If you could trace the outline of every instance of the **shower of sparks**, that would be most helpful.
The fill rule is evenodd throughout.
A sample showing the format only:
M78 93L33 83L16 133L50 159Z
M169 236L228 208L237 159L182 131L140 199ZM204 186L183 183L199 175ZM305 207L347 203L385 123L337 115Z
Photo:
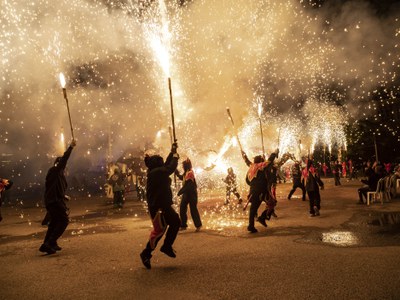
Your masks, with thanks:
M61 71L68 75L68 92L75 101L70 110L74 117L74 132L78 142L75 159L70 162L70 173L76 173L86 162L88 168L102 167L109 158L117 159L126 151L132 149L139 153L152 149L164 156L168 153L171 142L166 130L170 123L167 78L172 78L176 127L180 154L192 158L201 188L210 182L220 182L228 167L233 167L242 185L246 169L224 109L229 105L235 113L235 126L242 145L249 157L261 154L259 138L259 122L261 118L266 155L279 148L282 153L289 152L299 159L322 145L330 154L340 148L346 151L359 137L358 133L346 137L346 127L361 120L380 120L380 109L388 108L386 121L379 125L374 134L400 136L400 125L397 110L388 110L398 104L400 55L399 48L400 28L399 19L389 14L386 20L374 16L368 7L357 7L357 18L352 13L355 4L351 2L333 14L322 7L310 8L309 1L209 0L178 1L148 0L105 1L101 0L60 0L55 7L50 1L40 0L27 3L14 0L0 0L0 65L3 71L0 77L0 91L1 153L7 156L8 177L21 177L19 181L29 180L33 185L43 182L46 171L42 168L58 153L56 129L68 124L64 106L59 100L59 88L54 79ZM370 105L371 98L380 100Z

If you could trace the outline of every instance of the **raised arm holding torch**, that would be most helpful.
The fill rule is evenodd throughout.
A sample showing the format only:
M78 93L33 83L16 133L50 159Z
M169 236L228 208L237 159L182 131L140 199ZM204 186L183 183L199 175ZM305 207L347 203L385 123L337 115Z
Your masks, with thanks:
M241 144L239 138L234 122L230 111L229 107L227 107L227 111L229 119L230 119L235 130L235 134L238 142L238 144L242 153L243 153L243 149Z
M64 76L63 73L59 73L60 83L62 87L64 98L66 102L69 119L70 127L71 131L72 139L75 140L74 136L73 129L70 112L68 98L67 99L67 94L65 86L66 86L66 81Z

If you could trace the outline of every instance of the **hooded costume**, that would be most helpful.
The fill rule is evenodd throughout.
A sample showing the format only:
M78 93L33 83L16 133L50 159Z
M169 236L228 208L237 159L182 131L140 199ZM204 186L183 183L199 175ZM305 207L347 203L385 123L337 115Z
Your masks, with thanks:
M197 186L194 173L190 159L188 159L183 162L183 166L184 172L182 176L177 170L175 173L179 179L183 181L183 187L178 191L178 196L182 196L180 207L181 229L183 230L187 228L187 211L188 205L190 208L190 212L195 226L197 230L200 230L202 224L198 210L197 206L198 198L197 190Z
M171 206L173 203L172 199L171 182L170 176L175 170L177 166L179 157L176 151L176 144L174 144L170 154L168 156L165 163L162 157L158 155L148 156L145 157L145 164L147 168L147 179L146 188L147 202L149 211L153 226L153 230L151 231L149 240L145 248L140 255L143 263L149 270L151 267L150 260L152 256L152 252L156 247L159 241L166 231L166 235L163 245L160 250L171 257L175 257L172 247L178 233L180 224L179 216Z

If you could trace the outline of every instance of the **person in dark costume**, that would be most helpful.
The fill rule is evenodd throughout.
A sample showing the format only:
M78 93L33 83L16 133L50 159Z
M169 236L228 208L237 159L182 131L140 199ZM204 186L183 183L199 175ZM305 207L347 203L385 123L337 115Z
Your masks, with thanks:
M276 207L277 201L276 193L278 180L279 176L278 171L279 168L277 164L275 163L273 163L271 168L269 169L270 171L271 172L267 175L270 183L271 185L270 191L271 191L272 198L276 200L275 205ZM276 218L279 217L276 215L276 211L275 208L271 215Z
M367 175L367 179L363 179L360 181L366 185L358 189L359 200L358 204L364 204L364 200L365 198L365 203L367 203L367 193L371 191L376 191L378 186L379 179L384 178L383 167L376 164L375 162L372 167L368 167L368 169L366 169L365 174Z
M302 191L302 201L305 201L306 199L306 191L304 185L302 181L302 173L299 162L297 162L293 165L292 170L293 185L291 191L290 191L288 196L288 200L290 200L292 196L295 192L297 188L300 188Z
M274 160L277 156L279 152L278 149L276 152L271 154L267 162L263 156L255 156L252 164L246 154L242 151L242 156L249 168L246 178L246 182L250 187L248 198L248 202L244 208L245 210L248 203L251 203L249 218L249 224L247 228L252 234L258 232L254 225L255 219L257 215L258 209L262 202L262 201L266 201L267 207L257 219L263 226L267 227L266 220L269 220L271 216L274 212L274 208L276 204L276 200L271 193L272 181L267 177L271 170Z
M123 207L124 199L125 187L126 179L126 175L121 172L118 168L116 168L113 174L108 181L108 183L112 186L113 192L113 204L114 208L121 208Z
M147 174L146 191L148 208L154 229L150 232L150 237L145 249L140 253L140 257L144 265L147 269L151 269L151 261L152 253L166 231L165 239L160 251L164 253L168 256L173 258L177 257L172 246L178 233L181 222L179 216L172 207L173 201L173 197L171 187L171 180L170 175L173 174L177 167L179 156L177 152L177 144L173 143L171 151L165 162L162 157L158 155L148 156L145 157L145 164L148 169Z
M4 179L0 178L0 207L1 209L2 204L4 191L10 189L13 184L13 182L7 179ZM1 222L3 218L2 219L1 211L0 209L0 223Z
M73 149L76 145L76 141L72 140L71 144L65 152L62 157L57 157L53 166L48 171L45 182L45 192L44 199L49 221L48 225L48 229L43 243L39 249L39 251L49 254L53 254L61 250L57 243L58 238L61 237L67 227L69 222L68 215L68 209L65 203L66 194L65 193L67 189L67 183L64 172L69 158Z
M318 173L311 160L307 161L307 169L303 172L304 176L305 187L309 198L310 216L311 217L319 216L321 207L320 205L321 201L320 190L319 188L320 186L322 191L324 188L324 184L320 178Z
M183 187L178 191L178 196L182 196L180 207L180 211L181 225L180 230L187 230L187 209L189 205L192 218L194 224L196 228L196 232L200 231L202 224L199 212L197 207L198 199L197 186L191 162L189 158L182 162L184 173L181 175L177 169L175 173L178 178L183 181Z
M340 186L341 184L340 180L340 176L341 164L340 165L339 161L336 161L334 165L333 171L334 175L334 178L335 186Z
M224 180L223 180L226 184L226 199L224 204L226 205L229 204L230 196L232 194L236 196L238 200L238 204L241 204L242 202L240 195L237 190L236 174L234 173L233 168L229 167L227 171L228 171L228 174Z

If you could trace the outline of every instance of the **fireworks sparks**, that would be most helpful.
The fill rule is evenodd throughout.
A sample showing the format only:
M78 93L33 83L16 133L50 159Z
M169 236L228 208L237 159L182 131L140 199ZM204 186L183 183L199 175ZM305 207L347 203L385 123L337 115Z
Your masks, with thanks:
M331 153L337 147L346 151L351 144L344 132L350 118L379 118L380 108L373 105L360 116L357 110L373 97L382 97L380 107L392 107L398 102L399 34L399 20L390 16L384 21L374 17L369 9L359 9L359 19L347 17L354 4L349 3L335 20L322 7L309 11L305 1L284 1L194 0L180 6L177 1L85 1L81 0L61 1L56 9L47 1L37 1L24 5L14 0L0 0L1 9L0 20L0 64L4 71L0 78L0 119L4 130L0 135L3 145L2 152L14 154L10 169L16 174L31 176L31 169L38 170L43 158L55 156L55 131L66 124L65 109L58 99L54 77L63 69L68 76L68 88L75 135L81 141L76 149L94 165L101 164L105 157L117 157L128 148L157 148L162 154L168 151L171 142L166 131L170 123L167 78L172 78L179 152L195 159L205 149L214 149L214 154L199 163L201 169L215 165L209 172L203 172L198 176L219 176L230 166L235 166L241 179L245 168L225 114L225 107L229 105L234 113L236 129L244 150L251 156L264 152L260 146L259 128L261 121L266 154L279 147L281 153L290 152L299 158L322 145ZM400 128L396 118L397 110L389 110L388 121L377 128L376 135L386 132L398 137ZM36 142L33 147L24 146L33 136ZM40 182L44 175L34 172ZM108 145L112 137L112 152Z

